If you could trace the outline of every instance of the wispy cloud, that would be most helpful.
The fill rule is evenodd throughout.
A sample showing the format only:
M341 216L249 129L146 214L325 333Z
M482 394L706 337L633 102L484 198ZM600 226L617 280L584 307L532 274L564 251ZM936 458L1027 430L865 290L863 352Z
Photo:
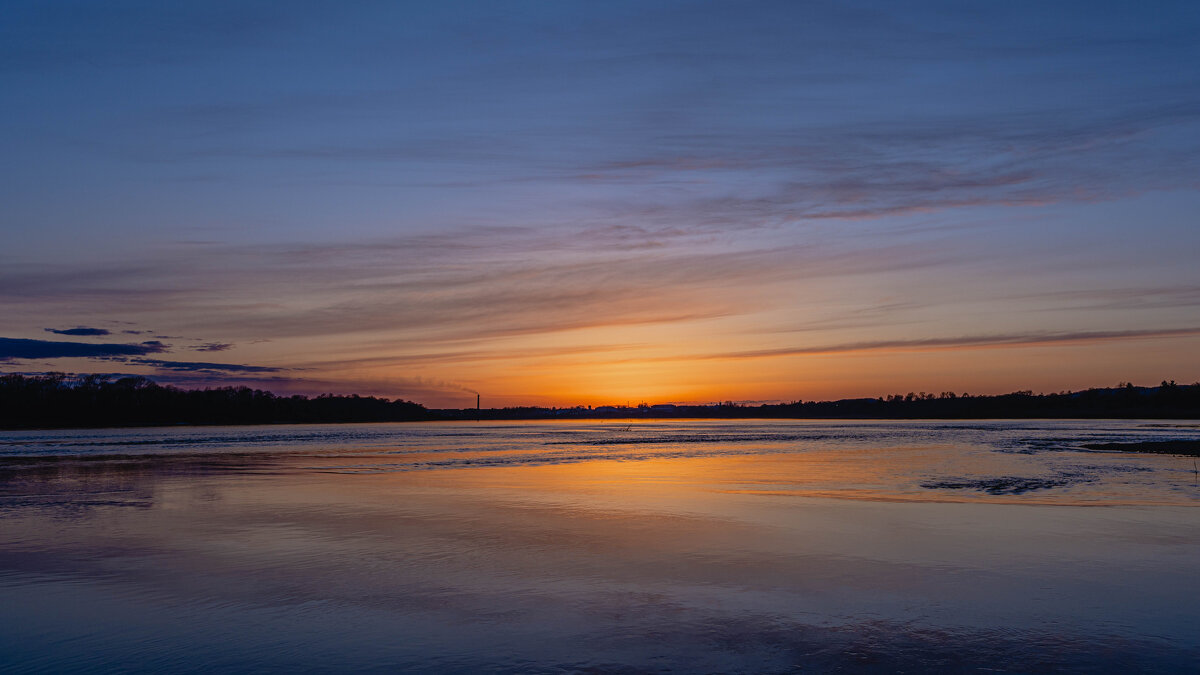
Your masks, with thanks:
M613 344L609 345L591 345L533 348L484 349L410 353L375 357L314 361L307 364L311 368L327 369L396 366L406 366L410 367L490 361L511 361L528 359L542 362L564 357L606 355L647 348L647 344Z
M446 205L487 185L535 184L522 219L560 201L546 185L563 188L579 203L630 206L681 225L710 222L742 228L783 219L874 218L926 209L1107 199L1128 193L1195 185L1200 93L1184 72L1163 65L1192 62L1197 54L1187 12L1166 7L1153 17L1111 6L1091 17L1078 5L1067 15L1051 12L1030 31L1026 9L1004 5L965 8L919 3L904 7L759 2L745 7L719 2L692 8L641 2L637 8L598 6L551 18L539 12L430 14L395 23L369 17L391 11L379 7L331 16L353 36L377 23L411 26L405 40L382 40L372 46L402 63L421 44L421 76L400 70L394 87L342 86L342 80L314 80L310 87L170 101L125 117L129 127L91 140L98 152L161 165L198 165L208 172L321 185L439 187ZM147 40L156 46L142 53L175 53L159 43L164 33L117 23L112 28L130 39L103 42L93 28L69 21L104 56ZM213 40L211 14L193 9L197 25L180 26L180 17L151 15L192 47ZM302 16L262 21L297 44L326 27ZM296 56L350 74L362 66L306 49ZM13 40L14 64L39 41ZM239 44L242 21L232 18L228 38Z
M218 352L225 351L233 347L232 343L209 342L192 348L193 351L206 352Z
M1043 332L1000 334L914 339L868 341L810 346L741 351L673 357L669 359L710 359L731 360L892 350L899 351L914 351L1068 344L1083 344L1116 341L1195 336L1200 335L1200 327L1184 328L1106 331Z
M1200 61L1196 14L1182 2L1155 8L1064 2L1032 8L1024 3L658 2L493 6L313 5L288 13L257 5L93 6L61 13L30 3L0 27L0 78L39 85L9 104L1 131L14 166L29 167L0 187L9 220L28 229L0 254L0 333L26 338L50 332L82 339L70 349L37 340L9 346L0 358L143 358L136 365L172 378L283 382L302 368L374 363L460 376L456 363L499 373L506 359L594 360L729 349L734 359L810 353L962 348L1151 338L1200 321L1189 252L1197 241L1190 223L1200 171L1200 88L1185 64ZM171 342L195 356L218 351L267 366L153 360L145 345L82 345L113 334ZM127 82L130 96L109 97L104 82ZM1094 204L1116 200L1127 210L1119 218Z
M1060 312L1064 310L1124 311L1169 308L1200 308L1200 285L1177 285L1173 286L1159 286L1050 291L1016 296L1021 300L1033 300L1051 303L1044 311Z
M929 268L964 261L961 253L912 245L880 245L857 250L843 246L795 245L765 249L682 245L646 250L587 249L586 235L533 238L523 230L504 234L486 230L457 237L416 237L357 244L292 246L214 247L158 255L157 262L123 262L111 267L75 268L69 273L11 270L0 276L0 288L34 288L42 306L72 305L84 296L99 312L129 311L130 306L166 315L207 317L203 325L184 328L259 338L320 336L370 331L393 331L428 340L454 340L561 331L595 326L666 323L745 314L773 304L770 298L749 299L743 289L766 284Z

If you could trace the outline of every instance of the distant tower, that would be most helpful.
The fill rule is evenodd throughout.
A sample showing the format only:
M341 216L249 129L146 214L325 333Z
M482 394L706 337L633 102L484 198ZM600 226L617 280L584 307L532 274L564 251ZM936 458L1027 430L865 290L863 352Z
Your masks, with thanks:
M477 393L477 413L476 417L477 421L479 421L481 417L480 406L480 395L481 394Z

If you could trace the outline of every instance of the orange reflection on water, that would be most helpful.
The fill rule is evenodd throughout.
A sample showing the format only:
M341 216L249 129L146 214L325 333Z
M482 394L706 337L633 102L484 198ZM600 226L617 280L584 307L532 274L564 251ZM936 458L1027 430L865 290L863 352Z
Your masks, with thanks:
M1037 485L1026 491L987 491L988 481L1030 475L1029 456L999 453L983 448L942 445L919 447L875 448L817 447L798 452L735 455L650 457L642 459L602 459L528 465L497 465L464 470L460 468L389 474L386 480L401 484L440 484L465 489L511 490L525 499L537 494L604 498L613 504L645 505L672 504L677 507L722 494L832 498L876 501L993 503L1091 506L1175 504L1195 505L1194 491L1175 497L1160 490L1150 492L1138 472L1123 474L1131 465L1150 462L1169 466L1175 458L1098 453L1088 457L1090 470L1125 475L1125 479L1096 481L1086 476L1043 487ZM965 485L978 480L979 488L938 489L948 483L947 475ZM497 453L488 453L478 458L495 459ZM434 454L420 457L435 460L442 456Z
M1115 642L1176 672L1197 648L1193 596L1200 590L1189 562L1200 555L1200 531L1186 493L1169 503L1172 458L1078 453L1008 454L985 446L897 441L911 424L886 427L891 446L869 440L871 429L818 424L696 422L663 424L577 424L447 425L205 431L214 435L313 436L305 453L286 447L234 454L163 450L161 455L24 457L0 470L0 607L0 651L40 659L41 670L134 669L153 644L164 669L314 670L524 671L530 663L553 664L546 672L660 669L663 658L687 672L790 671L798 655L850 653L838 641L870 643L891 670L919 670L906 658L919 643L944 662L982 664L1022 658L1032 645L1070 646L1066 664L1111 649ZM922 487L931 479L1060 476L1072 470L1084 478L1026 494L992 495L978 489ZM1150 508L1119 506L1137 495L1165 502ZM816 671L832 671L844 664L836 658L807 662ZM1046 507L1039 502L1104 504L1111 508ZM340 449L323 434L357 438ZM167 441L185 431L147 430ZM735 455L738 438L755 451Z

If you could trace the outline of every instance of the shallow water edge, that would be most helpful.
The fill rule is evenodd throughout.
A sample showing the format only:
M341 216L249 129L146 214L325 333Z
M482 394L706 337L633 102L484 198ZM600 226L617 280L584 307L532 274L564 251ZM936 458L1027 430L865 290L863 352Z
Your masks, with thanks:
M267 671L402 670L421 672L893 672L902 671L1155 672L1188 670L1200 661L1200 615L1190 598L1200 597L1200 494L1184 457L1082 451L1079 443L1176 437L1179 431L1130 423L1097 426L1039 422L974 424L680 423L646 425L560 424L365 425L334 430L317 427L36 434L0 437L0 599L0 658L12 672L263 670Z

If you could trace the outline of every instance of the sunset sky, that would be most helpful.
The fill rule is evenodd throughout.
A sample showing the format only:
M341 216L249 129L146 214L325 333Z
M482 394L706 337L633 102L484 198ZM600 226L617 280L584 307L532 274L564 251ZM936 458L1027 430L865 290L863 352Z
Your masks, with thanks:
M1200 2L1018 2L58 2L5 0L0 12L0 371L138 374L185 387L247 384L281 393L366 393L411 399L432 406L491 406L811 400L921 391L1046 391L1200 378Z

